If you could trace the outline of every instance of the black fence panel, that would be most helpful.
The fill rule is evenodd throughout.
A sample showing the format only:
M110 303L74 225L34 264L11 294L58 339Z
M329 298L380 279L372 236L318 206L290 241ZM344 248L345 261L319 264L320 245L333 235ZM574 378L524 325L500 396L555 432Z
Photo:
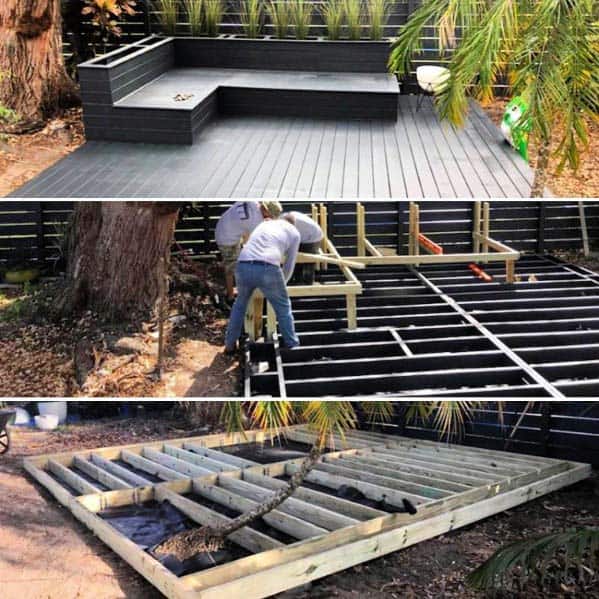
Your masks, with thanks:
M500 404L492 402L482 402L479 407L474 408L467 419L461 435L453 437L451 441L487 449L502 450L591 463L599 468L599 402L570 401L564 402L540 402L511 401ZM394 419L385 424L371 424L362 410L358 409L361 428L368 429L372 428L388 434L438 441L448 439L440 434L435 424L436 411L426 419L414 415L413 403L396 403Z
M491 234L495 238L525 252L539 252L582 248L582 238L578 202L569 200L539 202L523 201L491 201ZM71 201L24 201L0 201L0 264L37 261L44 263L56 263L61 256L60 241L75 203ZM469 251L472 246L472 230L473 202L457 200L419 202L421 215L421 230L434 241L442 245L447 253ZM217 251L213 235L219 217L232 202L206 201L191 204L184 211L177 227L175 251L185 251L197 259L213 258ZM409 201L370 201L365 203L367 235L373 244L407 253ZM356 253L356 202L330 201L325 203L329 214L329 236L342 254L351 255ZM587 222L591 243L599 243L599 201L585 201ZM286 208L310 212L311 202L283 202Z

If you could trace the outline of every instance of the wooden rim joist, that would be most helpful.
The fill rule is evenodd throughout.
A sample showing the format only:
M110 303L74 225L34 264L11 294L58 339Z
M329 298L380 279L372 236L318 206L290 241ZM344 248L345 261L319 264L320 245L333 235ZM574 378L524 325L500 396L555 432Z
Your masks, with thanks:
M227 446L264 441L269 435L255 431L243 434L227 434L66 453L25 459L24 468L84 525L170 599L259 599L299 586L468 525L589 477L592 471L587 464L438 443L360 431L349 432L345 438L330 438L327 453L293 497L263 519L266 527L246 527L229 538L247 557L179 577L111 525L106 510L166 501L196 526L226 522L231 513L243 513L284 485L284 480L296 471L303 458L265 464L237 457ZM307 428L300 426L286 430L288 440L309 445L315 438ZM343 492L350 487L351 497Z
M357 203L357 255L350 260L369 265L402 265L415 266L437 264L506 262L506 281L509 285L515 281L515 264L521 257L520 252L490 237L490 203L477 201L474 208L473 241L473 252L463 253L445 253L440 245L422 233L420 223L420 208L418 203L411 201L409 211L409 235L407 255L385 255L368 240L366 229L366 211L363 204Z

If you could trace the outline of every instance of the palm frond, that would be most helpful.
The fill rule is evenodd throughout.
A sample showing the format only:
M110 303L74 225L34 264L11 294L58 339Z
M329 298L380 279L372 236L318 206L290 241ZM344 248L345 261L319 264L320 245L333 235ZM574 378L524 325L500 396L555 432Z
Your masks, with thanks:
M481 402L469 401L461 400L463 401L422 401L411 405L406 412L406 419L408 422L420 420L427 422L432 418L434 427L439 433L440 438L453 439L462 437L464 432L466 422L471 419L474 410L480 406Z
M223 403L220 418L221 424L223 424L228 432L243 432L245 428L244 425L244 410L243 403L235 401L228 401Z
M357 420L352 403L348 401L309 401L305 403L303 411L303 417L309 427L317 435L317 440L316 444L323 449L329 439L333 446L333 435L337 434L344 440L346 431L356 428Z
M287 401L276 401L260 400L251 403L249 409L249 415L253 427L257 427L263 430L270 431L270 437L271 443L276 438L284 435L285 429L293 424L295 420L295 415L293 407L293 402Z
M363 411L368 424L372 426L389 422L393 419L395 413L393 403L389 401L368 401L361 404L362 411Z
M476 589L485 590L505 586L517 568L519 580L536 575L543 581L547 574L550 567L557 567L559 563L561 570L564 574L574 567L579 571L584 564L589 568L596 567L599 563L599 530L591 528L579 530L572 530L521 541L509 545L498 551L493 557L467 577L467 582ZM556 560L559 555L560 559Z

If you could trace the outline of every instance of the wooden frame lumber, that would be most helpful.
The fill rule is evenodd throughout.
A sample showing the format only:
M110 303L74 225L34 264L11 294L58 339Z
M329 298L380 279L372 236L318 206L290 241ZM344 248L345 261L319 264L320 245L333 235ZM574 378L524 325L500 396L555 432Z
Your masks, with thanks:
M264 465L227 453L227 446L266 441L268 432L249 431L246 439L236 435L217 435L28 458L24 461L25 470L114 551L170 599L261 599L473 523L589 477L592 469L586 464L417 440L363 431L350 431L344 440L336 435L326 443L330 450L295 494L263 519L266 525L292 540L289 545L261 530L245 527L228 538L250 555L207 570L178 577L110 525L103 514L106 509L166 501L199 526L226 523L231 519L210 506L222 506L232 512L243 513L285 485L284 479L298 470L302 457ZM143 485L132 488L122 472L128 472L124 458L170 480ZM379 509L364 504L352 496L338 496L342 489L350 487L361 492L369 499L380 503ZM289 437L309 443L316 437L304 426L294 426L287 431ZM73 470L81 471L113 490L98 490ZM417 505L417 514L403 513L405 499ZM391 506L402 510L394 514ZM113 463L118 469L106 468Z

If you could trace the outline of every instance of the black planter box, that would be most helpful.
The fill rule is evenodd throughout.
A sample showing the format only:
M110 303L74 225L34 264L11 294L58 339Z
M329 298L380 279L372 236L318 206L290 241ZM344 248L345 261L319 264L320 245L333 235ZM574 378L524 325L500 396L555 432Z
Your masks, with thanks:
M192 144L194 137L210 120L221 114L236 114L357 119L396 119L399 85L386 69L389 42L308 40L248 39L230 36L215 38L168 38L150 37L80 65L79 70L87 139Z

